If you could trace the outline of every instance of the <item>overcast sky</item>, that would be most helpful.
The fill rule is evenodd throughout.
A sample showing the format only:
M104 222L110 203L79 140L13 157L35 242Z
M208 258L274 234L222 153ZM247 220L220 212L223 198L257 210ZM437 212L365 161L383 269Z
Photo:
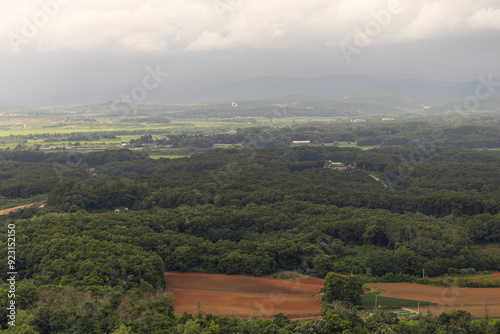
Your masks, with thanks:
M29 94L51 94L81 90L103 89L142 82L147 66L171 73L163 83L173 90L262 76L289 76L314 77L331 74L364 74L383 79L414 78L454 81L464 81L491 74L499 76L500 69L500 0L490 0L227 0L0 0L0 100L21 101Z

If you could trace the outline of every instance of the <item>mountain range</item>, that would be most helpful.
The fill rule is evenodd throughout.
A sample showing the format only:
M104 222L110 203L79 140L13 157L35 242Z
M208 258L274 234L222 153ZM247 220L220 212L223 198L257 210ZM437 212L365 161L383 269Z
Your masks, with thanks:
M200 103L207 102L246 101L273 99L285 96L298 95L315 99L343 99L356 97L389 96L398 100L420 104L426 104L434 107L455 102L473 95L480 81L472 81L460 83L415 79L383 80L372 77L359 75L329 75L315 78L273 77L261 77L235 82L229 82L206 87L201 89L192 89L186 88L180 91L160 85L158 88L148 91L139 86L125 85L104 90L91 90L46 96L42 98L27 98L22 101L15 101L16 104L49 105L70 105L103 103L121 100L123 95L129 95L132 102L160 104ZM147 98L135 101L132 92L146 91ZM494 95L500 95L500 86L494 91ZM35 93L29 96L40 96ZM488 91L484 88L482 92Z

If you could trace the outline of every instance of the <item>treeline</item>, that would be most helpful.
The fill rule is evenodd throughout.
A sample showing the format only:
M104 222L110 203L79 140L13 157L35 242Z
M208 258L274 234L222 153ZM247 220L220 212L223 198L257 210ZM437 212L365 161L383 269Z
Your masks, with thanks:
M17 135L13 135L5 136L5 138L9 138L9 142L17 140L20 142L26 140L38 140L42 139L47 142L52 141L99 141L105 139L119 139L118 136L123 135L142 135L146 132L149 134L164 134L165 130L161 129L148 129L147 131L143 130L127 130L105 131L74 132L70 133L40 133Z
M286 127L264 127L238 128L235 133L208 134L204 133L186 134L172 134L160 129L152 130L132 130L62 134L37 134L14 136L10 135L10 139L26 140L31 139L43 139L47 142L56 141L97 141L105 139L118 139L118 135L142 135L133 141L147 143L146 136L161 136L153 143L163 146L171 146L175 148L185 148L208 149L217 144L240 144L246 147L289 147L293 141L308 141L315 145L338 145L344 143L355 143L359 146L404 146L417 147L430 146L434 147L451 146L466 148L500 148L500 125L498 121L485 118L475 119L467 119L425 118L420 120L402 121L388 123L375 120L359 123L340 122L336 123L312 123L306 126L302 123L289 122ZM170 121L160 117L151 119L151 123Z
M497 242L500 228L500 215L466 219L453 218L439 219L417 214L393 214L383 210L344 208L290 201L286 204L264 205L250 205L242 209L231 207L218 208L211 205L193 209L185 208L93 214L78 212L74 214L43 214L50 210L46 208L38 211L39 216L26 220L17 220L18 248L26 250L18 255L18 272L25 277L34 279L45 284L71 284L75 286L107 285L112 286L133 286L142 280L154 287L160 286L161 270L234 274L267 275L280 270L297 270L311 275L323 277L330 271L382 276L388 273L420 275L423 269L430 276L452 273L461 268L474 268L482 271L500 269L500 257L488 251L471 248L474 242ZM475 231L478 221L484 225L480 233Z
M174 316L173 298L163 291L151 291L147 289L135 289L124 292L102 287L93 291L84 290L66 285L49 285L37 286L30 282L24 282L16 285L16 312L15 327L10 326L9 312L5 306L0 309L0 333L19 333L36 334L71 333L175 333L177 322ZM3 283L0 287L0 302L3 306L9 302L7 298L9 286Z
M148 154L134 152L127 150L115 150L107 152L96 152L87 154L71 153L51 153L18 151L14 152L5 151L0 153L0 198L14 199L17 198L27 198L42 194L47 194L53 190L60 182L64 182L68 180L83 180L87 179L91 176L86 169L96 167L110 162L138 160L146 158Z
M10 135L9 138L16 138L20 140L36 140L43 139L44 142L65 141L98 141L106 139L117 139L116 135L111 132L96 131L94 132L83 132L61 133L39 133L24 135Z
M399 145L418 146L422 145L445 146L453 146L467 148L500 148L500 138L499 125L491 124L465 124L463 125L439 126L439 125L420 127L398 131L392 134L386 134L375 129L370 135L366 136L358 137L357 142L358 146L375 145L390 146Z
M86 171L79 168L68 166L64 166L64 168L60 168L47 163L28 163L8 161L0 161L0 198L4 197L8 199L23 198L27 198L42 194L46 194L53 190L60 181L71 178L81 180L85 179L89 177Z
M0 151L0 161L4 161L38 163L57 164L72 166L95 167L113 162L119 162L135 160L141 160L147 158L147 153L143 152L131 151L127 149L110 149L110 150L86 153L72 152L49 152L49 153L37 151Z
M353 148L319 147L295 147L297 148L244 150L228 149L211 150L209 154L194 154L191 158L150 160L132 160L110 163L98 166L96 170L100 178L96 180L60 184L49 201L50 206L66 211L73 205L84 210L112 209L116 202L127 202L127 207L137 209L148 209L156 206L170 208L182 205L213 204L220 206L230 205L242 208L249 203L268 204L293 200L344 207L348 206L386 209L396 213L417 212L435 216L457 215L496 214L500 210L497 176L500 171L500 153L492 151L476 151L453 148L387 148L365 151ZM126 184L136 190L129 194L114 192L113 203L108 204L101 198L105 192L102 185L87 187L84 183L114 184L121 175L126 175ZM322 168L326 160L341 161L359 167L346 171L338 171ZM75 195L83 200L78 203L71 203Z
M102 132L85 132L83 133L72 133L67 135L65 134L56 133L46 137L42 140L45 142L55 142L59 141L68 142L77 142L82 141L86 142L99 141L109 139L119 139L113 134Z
M359 125L358 123L346 123L327 125L314 125L306 126L292 123L287 127L274 128L270 127L243 128L237 129L236 133L211 135L201 134L165 135L168 137L154 142L159 145L171 145L176 148L184 148L189 147L206 149L212 147L216 144L241 144L247 147L286 147L291 145L293 141L308 141L312 144L317 145L348 143L355 143L359 146L410 146L414 147L429 146L452 146L466 148L500 148L500 126L495 124L473 124L451 125L435 124L423 121L414 121L388 125L376 122Z

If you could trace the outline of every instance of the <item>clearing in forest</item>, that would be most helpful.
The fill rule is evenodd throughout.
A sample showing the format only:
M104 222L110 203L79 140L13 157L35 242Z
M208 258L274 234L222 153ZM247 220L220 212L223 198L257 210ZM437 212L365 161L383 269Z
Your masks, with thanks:
M272 318L273 314L283 313L292 319L299 320L321 318L321 304L317 296L323 285L323 279L308 277L299 277L294 280L266 277L258 277L238 275L228 275L193 273L166 272L165 276L167 285L174 297L175 315L181 315L185 312L195 314L197 310L196 301L200 301L205 313L222 316L236 316L242 318L257 316L261 318Z

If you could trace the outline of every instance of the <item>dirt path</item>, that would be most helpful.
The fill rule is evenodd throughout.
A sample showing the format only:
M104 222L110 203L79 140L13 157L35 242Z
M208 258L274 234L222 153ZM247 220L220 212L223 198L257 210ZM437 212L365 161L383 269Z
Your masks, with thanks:
M367 174L378 182L379 182L385 187L387 187L387 184L382 180L374 175L372 175L374 174L366 171L365 171Z
M46 200L42 200L42 201L37 202L24 205L11 208L8 209L0 210L0 215L5 215L18 210L26 208L37 207L44 207L46 202L47 202Z

